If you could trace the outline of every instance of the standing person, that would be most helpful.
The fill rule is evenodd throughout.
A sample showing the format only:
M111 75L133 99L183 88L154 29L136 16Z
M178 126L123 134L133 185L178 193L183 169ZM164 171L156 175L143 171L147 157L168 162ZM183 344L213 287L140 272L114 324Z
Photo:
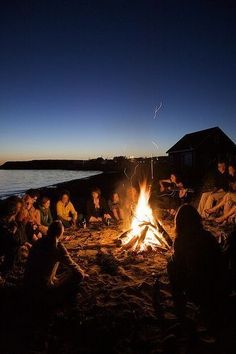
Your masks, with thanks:
M50 208L50 200L48 197L44 196L40 201L39 205L40 217L40 229L43 234L46 234L48 230L48 228L53 221L53 220Z
M91 196L87 203L87 215L88 221L92 223L95 222L99 222L106 221L110 219L111 219L111 215L109 213L108 207L106 202L104 198L101 195L101 190L98 188L94 188L91 193Z
M58 219L61 220L65 228L68 228L76 226L78 215L71 201L70 200L70 193L67 191L63 191L61 194L60 199L57 203L56 207L57 215Z
M229 178L226 166L226 163L223 161L219 161L217 167L217 171L214 177L214 185L212 189L212 190L202 193L200 201L198 207L198 211L202 218L207 218L208 216L207 212L205 211L212 208L214 203L218 203L224 196L228 190L229 188Z
M80 267L77 263L73 261L64 245L59 241L64 231L64 226L60 220L55 220L49 227L47 235L33 245L28 258L25 271L24 281L26 288L37 296L42 296L46 295L46 297L52 295L65 295L68 291L73 289L76 284L84 279L87 275ZM58 268L61 263L66 269L63 273L58 274Z
M224 306L226 291L226 286L225 281L226 277L226 273L219 244L213 235L203 229L200 216L195 208L190 205L184 204L178 211L175 218L175 227L176 237L174 245L174 254L168 264L168 272L172 290L173 297L178 315L183 317L185 313L185 305L187 299L200 306L201 313L207 324L212 329L218 325L222 318L222 313Z
M108 203L110 209L116 221L121 221L124 219L124 215L122 202L118 193L117 192L113 192L111 198Z

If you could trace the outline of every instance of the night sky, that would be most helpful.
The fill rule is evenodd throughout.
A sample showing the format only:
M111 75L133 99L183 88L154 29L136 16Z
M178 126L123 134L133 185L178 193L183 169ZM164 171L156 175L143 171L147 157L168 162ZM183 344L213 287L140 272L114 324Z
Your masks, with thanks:
M235 141L236 134L236 1L219 0L175 1L123 0L95 1L63 0L17 1L1 1L0 12L0 161L40 158L91 158L99 156L112 157L116 155L139 156L161 155L186 133L219 125ZM154 113L156 105L159 109L155 118Z

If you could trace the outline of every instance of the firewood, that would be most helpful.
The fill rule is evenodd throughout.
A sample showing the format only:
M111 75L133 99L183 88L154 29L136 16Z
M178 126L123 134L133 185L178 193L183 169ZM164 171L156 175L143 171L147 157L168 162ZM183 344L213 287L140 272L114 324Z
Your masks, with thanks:
M160 236L159 238L159 235L155 232L153 232L154 237L157 239L160 244L158 247L163 248L161 249L166 248L164 249L169 248L168 244L165 242L164 241Z
M139 237L138 242L136 246L136 251L139 251L141 247L141 246L145 239L147 234L148 228L148 226L146 226L143 231L142 231L140 236Z
M127 250L128 249L133 247L137 241L139 237L140 236L136 236L132 238L128 243L123 245L122 248L123 249Z
M129 230L127 230L120 235L119 238L120 239L122 239L126 237L127 235L131 230L130 228Z
M169 247L172 247L173 243L173 242L171 238L167 232L158 220L156 220L156 222L159 232L161 232L167 243Z

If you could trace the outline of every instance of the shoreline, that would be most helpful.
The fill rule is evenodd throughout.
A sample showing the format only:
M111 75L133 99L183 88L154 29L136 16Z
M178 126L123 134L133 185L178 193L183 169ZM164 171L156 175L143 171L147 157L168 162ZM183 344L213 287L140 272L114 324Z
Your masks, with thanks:
M0 201L3 200L7 199L7 198L15 195L20 197L29 190L31 189L39 191L46 189L48 190L57 188L60 185L66 183L70 184L71 182L78 181L85 179L89 179L90 178L95 177L104 173L103 171L97 170L90 170L86 171L80 171L82 172L86 172L95 173L92 175L80 178L75 178L68 180L51 184L45 185L38 187L32 187L30 186L21 190L11 191L4 193L6 194L0 195ZM69 173L71 171L74 172L74 170L68 170Z
M100 188L105 199L109 199L110 196L113 191L119 189L127 184L127 180L122 172L102 172L100 173L95 175L73 180L57 183L46 187L34 188L41 196L48 196L51 201L51 208L54 218L55 216L55 207L60 195L61 191L65 190L69 191L71 200L75 207L78 212L82 212L84 214L86 210L86 205L87 201L90 196L91 190L96 187ZM0 198L0 204L3 205L7 197L5 198ZM21 193L23 194L31 189L29 188ZM17 195L16 193L11 195Z

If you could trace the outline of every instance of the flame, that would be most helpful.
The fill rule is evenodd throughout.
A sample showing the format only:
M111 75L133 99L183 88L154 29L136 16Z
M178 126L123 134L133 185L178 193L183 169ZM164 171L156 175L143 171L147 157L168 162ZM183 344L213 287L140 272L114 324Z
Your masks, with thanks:
M134 211L131 223L131 229L125 238L122 242L125 248L127 246L138 252L146 251L148 249L154 249L157 247L162 247L164 242L162 234L158 230L157 224L151 208L149 203L150 195L150 188L145 181L140 187L140 192L137 204Z

